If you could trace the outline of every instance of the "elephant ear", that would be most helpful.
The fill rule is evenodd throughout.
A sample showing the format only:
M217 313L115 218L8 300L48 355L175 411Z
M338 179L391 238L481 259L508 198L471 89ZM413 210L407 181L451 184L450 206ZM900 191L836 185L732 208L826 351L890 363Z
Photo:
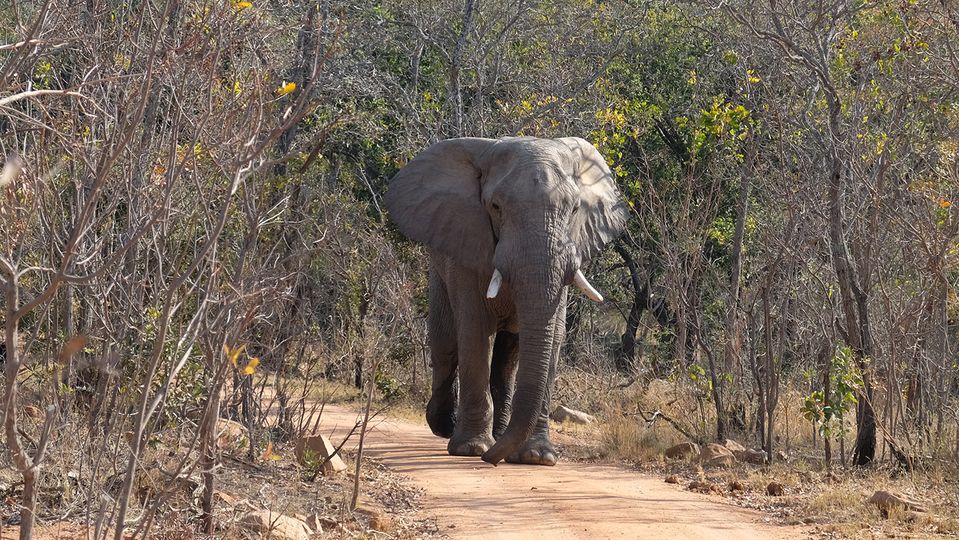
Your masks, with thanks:
M496 141L491 139L471 138L459 138L442 141L434 144L419 154L396 174L390 181L384 201L391 217L402 233L412 240L425 244L437 252L450 257L460 264L481 271L487 271L491 264L495 242L489 217L481 199L482 168L477 165L481 157Z
M608 165L597 149L586 140L579 138L562 138L561 140L570 150L574 158L574 175L580 189L581 206L573 224L573 240L576 244L582 260L589 260L601 251L604 246L616 238L624 231L629 215L628 207L620 194Z

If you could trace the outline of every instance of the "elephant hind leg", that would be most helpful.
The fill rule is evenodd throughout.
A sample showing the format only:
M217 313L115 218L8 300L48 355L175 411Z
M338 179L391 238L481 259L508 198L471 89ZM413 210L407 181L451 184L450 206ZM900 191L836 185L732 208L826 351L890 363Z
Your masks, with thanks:
M452 362L454 367L444 379L438 381L434 379L432 395L427 406L426 415L428 424L434 434L441 437L450 438L453 434L456 423L456 411L458 402L457 381L457 375L454 358ZM436 369L434 367L434 378Z
M430 310L428 318L428 334L431 353L432 371L432 394L427 406L426 415L428 424L435 435L449 439L453 435L456 422L456 412L458 405L458 350L452 310L445 286L439 276L431 271L430 278Z
M512 398L515 387L515 379L518 357L518 334L500 330L496 335L492 355L490 381L490 390L494 408L493 425L493 436L498 439L505 431L510 419Z

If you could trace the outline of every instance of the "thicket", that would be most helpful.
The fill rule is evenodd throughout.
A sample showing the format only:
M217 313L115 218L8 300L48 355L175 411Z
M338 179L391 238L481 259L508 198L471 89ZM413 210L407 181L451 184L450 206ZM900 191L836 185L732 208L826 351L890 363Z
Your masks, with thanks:
M853 434L851 462L863 466L884 456L908 468L959 455L959 371L957 352L959 221L959 8L947 0L658 2L573 0L240 2L233 0L13 1L0 5L0 147L6 157L0 180L0 277L5 377L3 411L5 465L17 474L23 530L28 535L35 516L87 516L101 537L131 528L148 533L178 479L203 474L201 523L211 531L218 417L242 421L253 433L249 457L305 428L315 381L329 379L376 386L384 396L424 400L429 387L425 253L392 230L380 204L388 178L430 142L453 136L584 136L603 151L634 213L627 234L589 267L590 278L611 300L597 307L572 294L563 369L592 376L602 391L662 378L697 395L700 409L679 420L704 439L745 432L775 457L781 394L796 391L828 465L836 457L831 445ZM149 449L160 436L179 444L177 458L159 463ZM146 472L163 479L144 486Z

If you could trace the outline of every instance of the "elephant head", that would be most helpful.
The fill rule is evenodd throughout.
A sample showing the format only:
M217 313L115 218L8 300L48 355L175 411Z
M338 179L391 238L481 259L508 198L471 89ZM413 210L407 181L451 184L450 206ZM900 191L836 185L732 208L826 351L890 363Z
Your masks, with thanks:
M410 162L392 179L384 201L401 233L489 279L487 297L497 297L502 282L510 287L519 326L519 367L512 417L505 433L482 458L495 464L525 441L535 427L546 394L551 360L562 336L564 320L558 317L563 288L574 283L596 302L603 299L581 274L580 266L623 231L628 215L605 160L591 144L580 138L543 139L525 137L500 139L464 138L446 140L432 145Z

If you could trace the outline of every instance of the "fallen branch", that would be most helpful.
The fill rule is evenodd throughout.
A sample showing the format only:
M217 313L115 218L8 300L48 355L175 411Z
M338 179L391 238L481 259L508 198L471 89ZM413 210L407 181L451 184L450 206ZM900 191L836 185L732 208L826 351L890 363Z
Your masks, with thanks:
M705 441L700 437L692 435L675 420L659 410L648 412L640 410L634 414L642 417L647 424L647 427L652 427L655 423L657 419L661 418L668 423L688 439L699 444L703 444Z

